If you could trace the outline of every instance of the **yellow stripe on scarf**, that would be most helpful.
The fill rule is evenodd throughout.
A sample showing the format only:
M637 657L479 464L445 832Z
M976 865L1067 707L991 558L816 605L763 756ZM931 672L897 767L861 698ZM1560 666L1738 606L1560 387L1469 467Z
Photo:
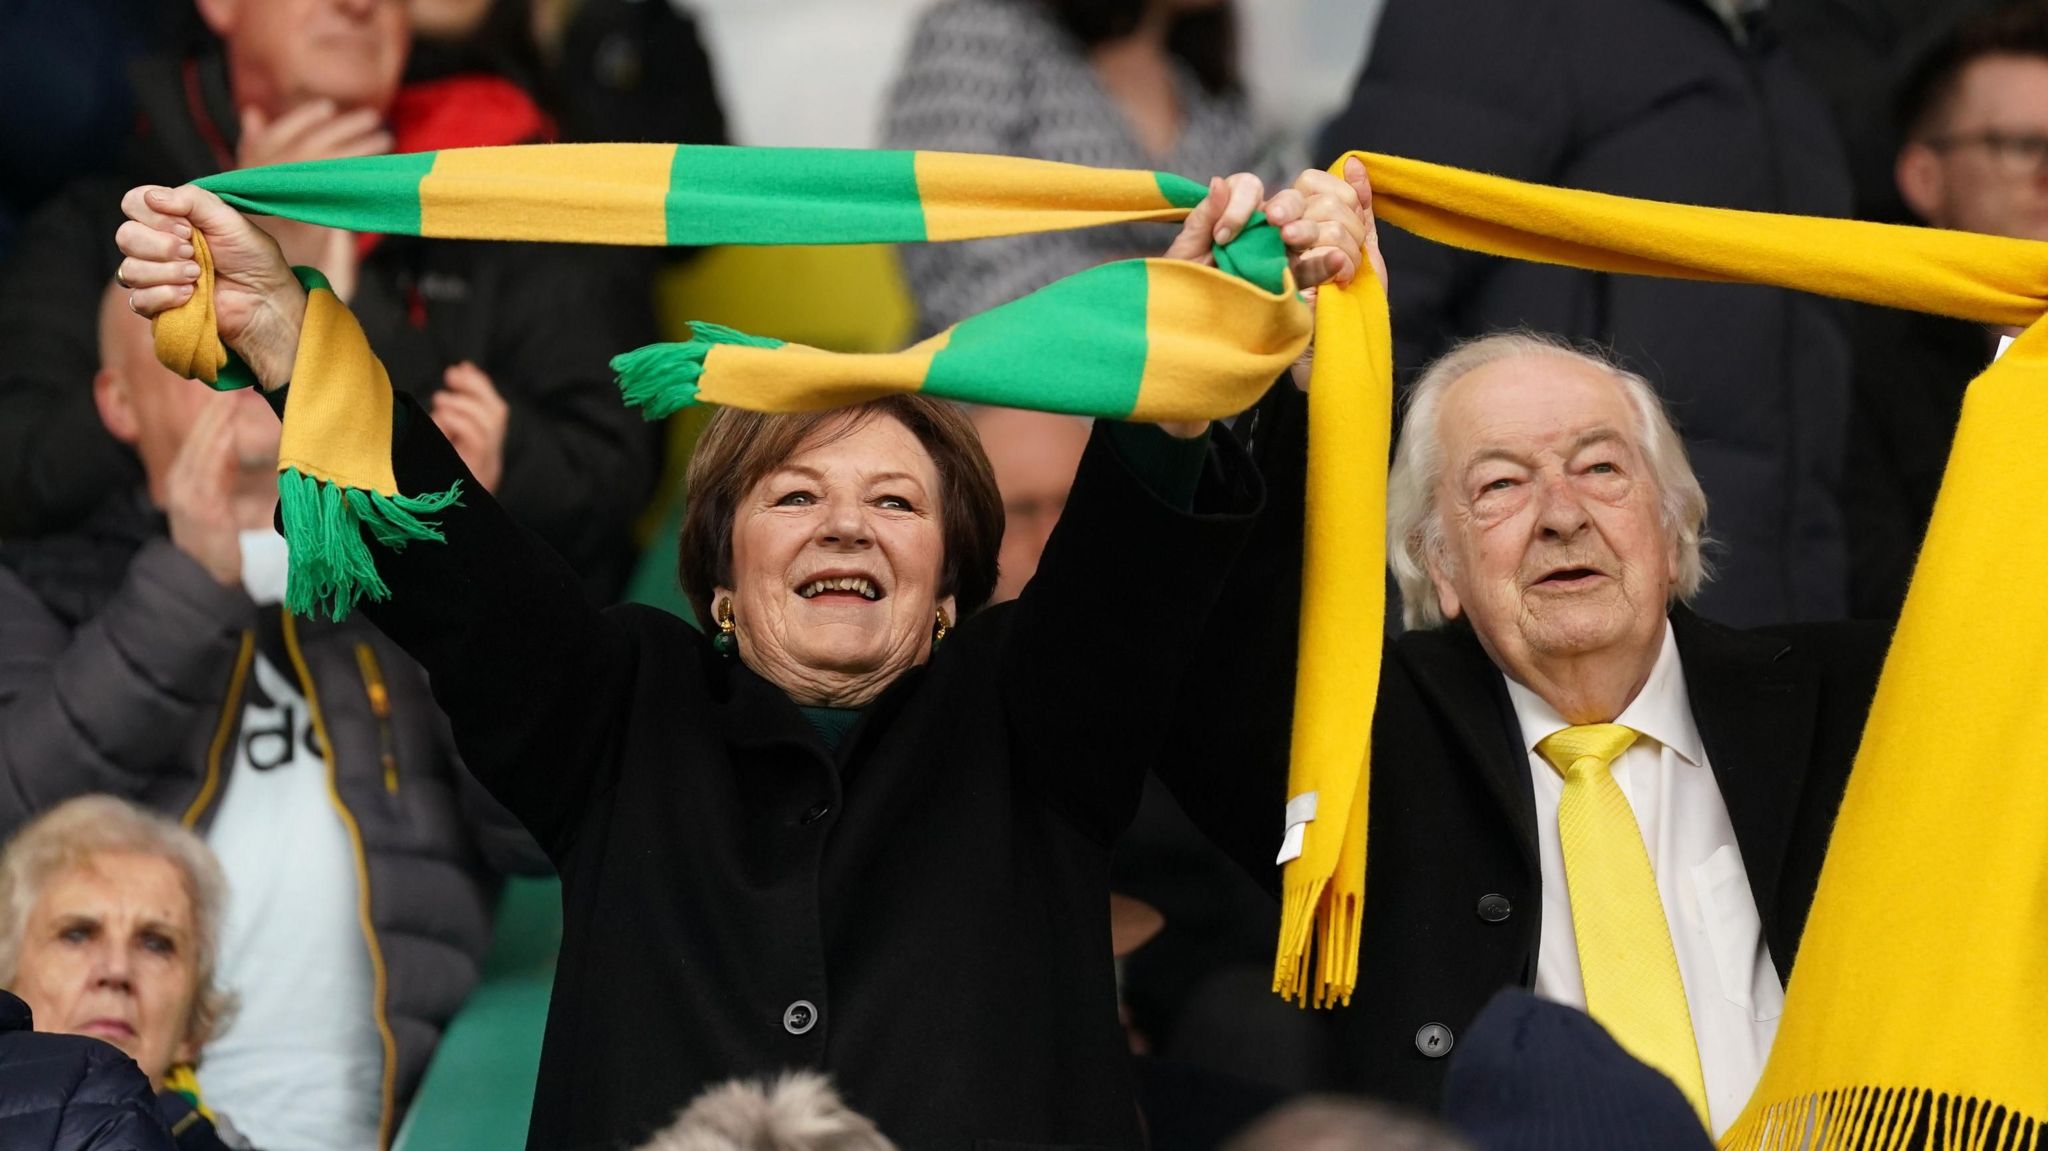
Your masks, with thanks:
M924 213L927 241L1006 235L1042 228L1055 211L1061 230L1138 219L1169 221L1184 218L1188 210L1169 204L1152 172L1137 170L1107 170L1046 161L1025 161L1009 157L921 151L915 155L915 178ZM1120 207L1090 212L1067 206L1116 202ZM1133 211L1152 211L1152 216L1133 216Z
M1899 1146L1917 1121L1930 1125L1932 1147L2036 1146L2048 1104L2048 779L2040 762L2048 742L2048 530L2031 478L2048 438L2048 333L2037 321L2048 308L2048 244L1996 237L1665 204L1533 185L1392 157L1353 152L1370 168L1379 216L1425 237L1493 254L1604 271L1770 285L1991 323L2034 325L1969 389L1947 474L1841 810L1790 984L1774 1051L1750 1107L1722 1141L1730 1148ZM1321 606L1324 595L1355 594L1377 585L1381 552L1361 546L1340 502L1361 492L1356 468L1384 464L1384 441L1367 442L1391 413L1333 401L1319 362L1311 417L1360 421L1312 428L1308 559L1292 794L1320 793L1301 857L1287 866L1284 947L1346 939L1364 891L1365 797L1343 804L1345 740L1327 711L1371 689L1377 660L1342 665L1319 647L1341 640L1376 650L1380 620ZM1380 405L1391 382L1374 284L1365 281L1345 293L1324 288L1317 311L1320 360L1355 332L1373 351L1370 378L1346 386ZM1345 997L1356 957L1323 957L1315 998ZM1326 917L1313 932L1298 920L1300 892ZM1283 949L1280 983L1306 959ZM1358 306L1347 319L1332 310L1347 296ZM1364 351L1348 344L1338 357L1357 364Z
M399 494L392 461L393 396L388 376L351 311L330 290L316 289L307 292L306 310L295 360L294 378L307 378L316 367L330 386L293 388L288 391L279 449L278 471L294 469L311 478L345 487L393 497Z

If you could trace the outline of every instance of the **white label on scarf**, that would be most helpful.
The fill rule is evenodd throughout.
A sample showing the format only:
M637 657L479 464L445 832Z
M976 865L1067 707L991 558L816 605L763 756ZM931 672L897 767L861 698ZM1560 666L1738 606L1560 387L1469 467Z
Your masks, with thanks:
M2003 356L2007 350L2015 341L2015 337L2007 335L2000 337L1999 344L1993 358L1994 362Z
M1286 827L1276 864L1285 864L1303 854L1306 824L1316 819L1319 794L1315 790L1292 797L1286 807Z

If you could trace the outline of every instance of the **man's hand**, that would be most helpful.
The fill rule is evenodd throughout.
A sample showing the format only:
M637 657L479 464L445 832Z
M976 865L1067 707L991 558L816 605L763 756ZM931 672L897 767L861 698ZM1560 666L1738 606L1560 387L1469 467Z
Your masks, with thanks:
M241 111L241 133L237 148L237 167L245 168L296 162L379 155L389 152L394 141L375 110L340 111L331 101L315 100L292 109L273 121L254 108ZM327 276L339 299L350 300L356 280L357 252L354 235L348 231L268 217L259 224L277 239L291 264L317 267Z
M1388 282L1387 269L1380 249L1372 207L1372 188L1364 165L1354 157L1345 161L1343 181L1317 168L1304 171L1291 188L1275 195L1265 208L1269 220L1280 228L1305 299L1313 306L1317 285L1326 282L1347 283L1355 277L1362 261L1370 266L1384 290ZM1313 342L1291 368L1292 378L1303 391L1308 387L1314 351Z
M1363 165L1355 158L1347 160L1343 180L1319 168L1303 171L1291 188L1279 192L1264 206L1268 221L1281 228L1299 286L1305 290L1326 282L1349 283L1367 260L1384 287L1387 273L1379 249L1371 206L1371 187Z
M486 373L472 363L465 362L449 367L444 373L444 388L433 395L431 416L485 490L495 493L502 477L504 444L509 421L509 408Z
M190 184L175 189L156 186L135 187L123 196L122 209L129 218L117 231L115 241L124 256L117 278L131 288L130 307L148 319L190 300L200 274L190 239L195 228L206 238L215 268L214 303L216 328L222 340L247 362L266 391L288 382L296 353L307 298L275 241L212 193Z
M192 558L225 587L241 581L240 523L235 500L234 480L240 467L232 420L234 397L213 395L202 407L165 476L162 497L173 544Z

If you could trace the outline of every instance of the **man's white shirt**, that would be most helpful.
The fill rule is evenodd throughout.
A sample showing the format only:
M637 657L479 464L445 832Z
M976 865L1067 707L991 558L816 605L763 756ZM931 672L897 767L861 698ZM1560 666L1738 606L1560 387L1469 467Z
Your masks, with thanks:
M1783 1005L1783 990L1771 958L1727 808L1699 738L1674 637L1667 622L1661 652L1643 689L1614 722L1638 731L1639 739L1613 763L1611 773L1632 807L1650 858L1687 995L1715 1134L1725 1131L1746 1105L1769 1053ZM1533 782L1542 875L1543 903L1535 993L1583 1009L1585 1000L1557 820L1564 780L1534 748L1542 739L1570 725L1530 689L1506 679Z
M373 1015L374 975L360 917L355 850L333 802L328 774L297 678L259 653L252 658L250 691L230 763L228 785L208 830L208 842L220 859L230 887L217 980L240 999L240 1012L203 1053L199 1076L205 1098L257 1146L278 1151L369 1151L376 1147L382 1098L383 1046ZM273 531L244 534L244 584L260 604L282 599L284 543Z

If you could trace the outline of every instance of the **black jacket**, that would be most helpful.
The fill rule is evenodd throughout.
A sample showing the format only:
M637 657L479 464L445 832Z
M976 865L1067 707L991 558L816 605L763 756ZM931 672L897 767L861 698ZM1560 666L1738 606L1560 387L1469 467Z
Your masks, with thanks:
M894 682L832 753L785 694L668 614L633 604L600 612L578 596L572 572L483 498L446 514L447 543L378 554L393 597L366 613L426 666L467 762L552 854L563 879L565 926L528 1145L536 1148L607 1146L641 1139L705 1086L731 1076L805 1065L832 1071L849 1102L906 1148L1140 1147L1125 1041L1118 1023L1106 913L1111 842L1129 819L1182 670L1261 497L1258 479L1223 432L1191 515L1152 497L1098 432L1082 463L1070 503L1023 598L964 621L924 666ZM431 490L460 475L460 462L416 408L403 408L396 469L402 490Z
M439 389L446 367L470 359L490 376L511 407L500 499L571 561L600 596L616 590L632 550L629 529L653 482L658 445L653 429L620 403L607 360L654 338L643 261L622 259L614 252L558 245L468 243L385 236L364 260L351 306L399 390L423 399ZM123 191L136 182L178 184L229 166L238 124L218 58L193 60L152 60L136 70L136 94L145 124L118 176L80 182L43 207L17 237L0 284L0 487L0 536L41 534L74 524L107 496L140 480L132 454L103 430L88 386L100 362L95 338L98 300L120 261L114 242Z
M1358 990L1350 1006L1325 1013L1327 1085L1434 1111L1448 1055L1460 1033L1501 986L1533 986L1542 911L1535 808L1529 765L1503 678L1467 625L1402 635L1384 654L1373 733L1367 881ZM1727 806L1773 960L1784 978L1791 969L1828 838L1882 664L1888 632L1880 626L1843 622L1733 631L1677 607L1670 616L1698 729ZM1277 894L1292 700L1291 682L1274 686L1262 669L1293 666L1294 622L1298 617L1306 404L1282 395L1263 407L1251 436L1269 498L1224 596L1234 610L1217 614L1185 681L1168 757L1237 765L1228 772L1185 774L1169 781L1191 816ZM1425 1051L1421 1028L1445 1025L1451 1037ZM1232 723L1194 726L1193 716L1232 714Z
M1320 154L1370 148L1538 182L1660 200L1826 216L1849 213L1851 186L1828 112L1761 22L1738 36L1701 0L1389 0L1353 101L1322 134ZM1516 325L1609 344L1653 382L1671 407L1710 501L1719 575L1698 600L1702 614L1740 627L1843 616L1845 572L1840 492L1849 387L1848 331L1835 302L1769 288L1598 274L1453 250L1384 228L1399 369L1412 374L1457 339Z
M1858 618L1896 620L1934 507L1962 411L1964 393L1971 381L1989 365L1996 343L1986 326L1950 318L1874 307L1860 307L1855 310L1856 365L1845 501L1851 564L1850 609Z
M497 868L545 872L546 864L520 828L466 775L421 669L366 621L285 621L277 608L259 609L241 587L224 587L165 536L163 522L138 495L112 500L72 534L0 544L0 839L60 802L88 792L113 793L206 832L231 787L232 770L241 730L258 649L318 708L331 744L330 787L350 818L352 842L367 890L366 945L386 972L371 1010L391 1045L383 1080L385 1114L392 1124L417 1085L446 1023L475 984L488 944Z
M89 1037L34 1032L29 1007L16 996L0 990L0 1102L0 1145L12 1151L173 1151L173 1143L160 1118L148 1080L129 1057L109 1044Z

